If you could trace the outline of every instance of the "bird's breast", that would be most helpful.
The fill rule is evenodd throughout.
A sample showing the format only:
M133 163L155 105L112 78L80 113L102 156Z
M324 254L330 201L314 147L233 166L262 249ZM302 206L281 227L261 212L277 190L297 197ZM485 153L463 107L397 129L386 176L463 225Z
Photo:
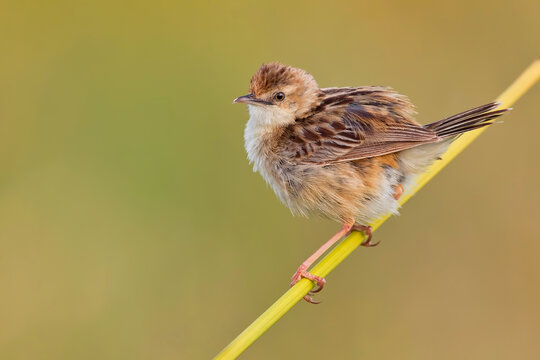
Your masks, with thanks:
M281 132L280 128L272 124L271 115L267 112L260 110L255 107L250 107L250 118L247 123L244 133L245 147L249 161L253 164L253 170L260 173L265 180L272 188L282 202L288 205L289 199L287 188L288 181L286 172L281 165L283 163L275 152L276 144L279 139Z

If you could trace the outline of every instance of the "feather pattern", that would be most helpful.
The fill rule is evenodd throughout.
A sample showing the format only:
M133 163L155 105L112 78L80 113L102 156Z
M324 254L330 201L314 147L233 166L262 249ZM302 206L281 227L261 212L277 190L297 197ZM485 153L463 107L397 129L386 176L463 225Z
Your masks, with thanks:
M418 145L434 142L440 140L435 131L421 126L413 118L414 108L405 96L399 94L388 88L367 86L354 88L336 88L322 89L323 99L306 117L300 118L285 128L279 142L279 153L294 163L301 164L311 163L326 164L354 160L383 155L403 150Z
M279 153L294 164L328 164L374 157L397 152L421 145L440 141L444 137L456 135L489 125L491 120L503 114L506 110L493 110L500 105L496 103L487 104L436 122L423 126L417 123L413 118L414 108L405 96L399 94L388 88L367 86L352 88L332 88L322 89L322 99L318 105L303 118L298 118L284 129L280 139Z

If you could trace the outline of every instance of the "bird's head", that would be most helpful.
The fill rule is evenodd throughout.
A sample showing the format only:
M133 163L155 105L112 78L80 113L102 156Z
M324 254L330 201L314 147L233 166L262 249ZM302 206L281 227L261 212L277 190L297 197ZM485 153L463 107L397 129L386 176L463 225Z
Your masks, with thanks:
M320 90L317 83L311 74L303 70L278 63L263 64L252 77L250 83L250 94L239 97L234 100L235 103L244 103L249 105L250 112L259 112L279 114L276 118L285 118L294 119L303 117L320 102Z

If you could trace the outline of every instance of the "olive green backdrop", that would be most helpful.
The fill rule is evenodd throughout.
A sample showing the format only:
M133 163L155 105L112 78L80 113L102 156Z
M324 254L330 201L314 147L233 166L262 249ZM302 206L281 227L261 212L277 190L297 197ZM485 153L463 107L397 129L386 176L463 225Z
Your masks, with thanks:
M243 128L248 116L244 106L230 104L234 98L247 92L249 78L261 63L276 60L310 70L321 86L388 85L409 96L418 107L420 122L433 121L494 99L540 52L539 1L376 2L314 1L231 2L139 1L89 2L5 1L0 4L0 359L207 359L213 356L288 288L289 278L300 263L340 226L325 220L294 218L248 164L243 147ZM330 275L319 306L301 303L243 355L248 359L540 359L540 277L539 176L540 90L538 86L517 103L514 110L478 140L374 235L383 243L375 249L360 249Z

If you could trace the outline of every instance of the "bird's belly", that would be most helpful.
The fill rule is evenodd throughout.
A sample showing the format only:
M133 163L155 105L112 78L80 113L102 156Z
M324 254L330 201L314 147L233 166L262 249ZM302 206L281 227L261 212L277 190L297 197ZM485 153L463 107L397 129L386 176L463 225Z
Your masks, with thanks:
M374 220L390 213L397 213L399 204L394 197L395 187L403 179L403 175L397 170L388 166L379 166L375 165L361 169L350 163L342 163L323 166L317 165L297 165L288 169L280 174L283 186L282 195L278 195L294 214L306 215L315 214L341 222L348 222L352 220L360 224L369 224Z

